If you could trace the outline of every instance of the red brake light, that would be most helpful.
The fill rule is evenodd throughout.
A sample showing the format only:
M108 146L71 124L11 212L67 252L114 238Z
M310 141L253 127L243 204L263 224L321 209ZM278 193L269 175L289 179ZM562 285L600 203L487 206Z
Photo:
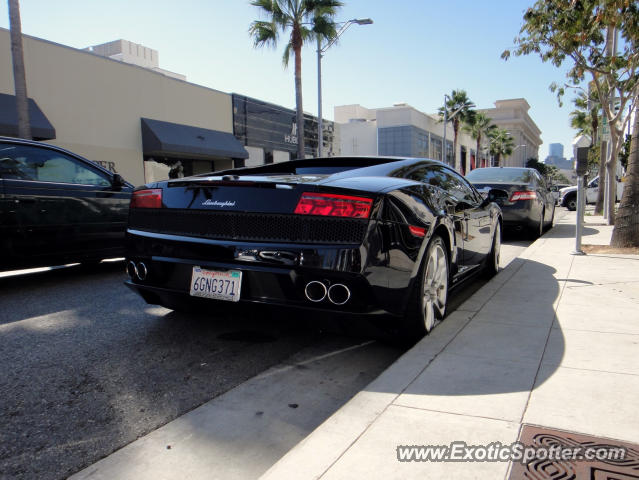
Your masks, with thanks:
M424 227L420 227L412 225L409 225L409 229L412 235L416 237L424 237L426 233L426 229Z
M331 216L338 217L361 218L368 218L372 207L372 198L342 195L305 192L302 195L293 213L305 215Z
M131 199L130 206L132 208L162 208L162 189L147 189L133 192Z
M537 198L536 193L537 192L531 191L517 191L512 194L509 201L512 202L520 200L533 200Z

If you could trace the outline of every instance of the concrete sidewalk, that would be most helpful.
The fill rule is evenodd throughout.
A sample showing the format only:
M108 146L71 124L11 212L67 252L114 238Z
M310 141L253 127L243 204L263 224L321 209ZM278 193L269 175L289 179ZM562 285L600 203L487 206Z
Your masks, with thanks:
M444 322L306 438L263 475L263 479L460 478L503 479L510 475L511 464L503 462L398 462L396 450L399 445L445 445L462 440L469 445L510 444L517 440L525 424L534 425L639 444L639 255L569 255L574 248L574 213L568 213L552 229L454 312ZM604 225L601 217L586 216L583 244L608 245L613 228Z

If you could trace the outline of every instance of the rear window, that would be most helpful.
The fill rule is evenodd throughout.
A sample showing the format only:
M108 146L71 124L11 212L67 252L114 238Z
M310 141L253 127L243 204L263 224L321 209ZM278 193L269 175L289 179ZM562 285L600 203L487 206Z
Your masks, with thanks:
M466 175L467 180L474 183L487 182L521 183L531 183L531 173L528 169L512 168L480 168L472 171Z

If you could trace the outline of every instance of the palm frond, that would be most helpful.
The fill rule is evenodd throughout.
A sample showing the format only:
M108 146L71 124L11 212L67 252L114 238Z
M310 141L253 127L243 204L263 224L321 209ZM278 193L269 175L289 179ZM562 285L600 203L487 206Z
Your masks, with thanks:
M288 66L289 60L292 55L293 55L293 50L292 43L288 42L285 48L282 59L284 67L287 68Z
M249 33L253 39L254 45L256 47L267 45L274 46L277 44L278 36L278 29L272 22L260 21L259 20L252 23L249 28Z

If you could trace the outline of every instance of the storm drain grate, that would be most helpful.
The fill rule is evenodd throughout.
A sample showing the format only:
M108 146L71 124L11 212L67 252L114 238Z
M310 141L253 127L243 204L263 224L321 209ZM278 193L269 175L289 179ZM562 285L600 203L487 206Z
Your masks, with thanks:
M579 459L581 460L543 459L544 454L526 463L519 462L513 463L509 480L516 480L616 480L624 480L639 479L639 445L608 439L527 425L523 425L519 440L523 445L539 448L559 448L566 452L570 449L603 458L610 449L624 449L625 455L615 455L624 458L596 460Z

